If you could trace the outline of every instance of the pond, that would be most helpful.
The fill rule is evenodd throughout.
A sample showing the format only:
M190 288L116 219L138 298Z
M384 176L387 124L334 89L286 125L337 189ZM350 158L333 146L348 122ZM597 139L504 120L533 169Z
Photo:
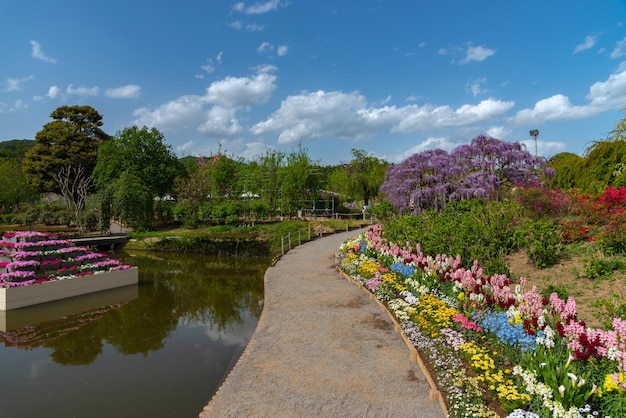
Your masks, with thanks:
M193 417L199 414L239 358L256 327L262 309L264 273L270 263L269 258L227 257L120 251L110 256L139 267L139 285L8 312L2 317L3 326L0 330L0 417L134 417Z

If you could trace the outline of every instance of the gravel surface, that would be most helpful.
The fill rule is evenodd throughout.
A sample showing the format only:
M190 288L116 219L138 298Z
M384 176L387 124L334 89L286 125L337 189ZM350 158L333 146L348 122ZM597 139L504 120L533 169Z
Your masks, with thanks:
M439 403L429 398L430 387L418 364L410 359L410 352L388 315L363 289L346 279L336 270L334 257L340 243L363 231L352 231L333 235L304 244L291 250L266 272L264 309L253 337L240 359L215 395L200 414L201 418L224 417L446 417Z

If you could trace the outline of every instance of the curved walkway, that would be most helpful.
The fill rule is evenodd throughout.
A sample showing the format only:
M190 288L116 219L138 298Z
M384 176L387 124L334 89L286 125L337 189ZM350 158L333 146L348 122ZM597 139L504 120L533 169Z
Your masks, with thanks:
M223 417L405 417L437 418L445 417L439 402L431 400L429 383L401 336L394 329L394 322L363 289L347 280L336 270L334 256L341 242L361 232L352 230L309 242L291 250L266 272L264 308L254 335L240 359L213 398L200 414L200 418Z

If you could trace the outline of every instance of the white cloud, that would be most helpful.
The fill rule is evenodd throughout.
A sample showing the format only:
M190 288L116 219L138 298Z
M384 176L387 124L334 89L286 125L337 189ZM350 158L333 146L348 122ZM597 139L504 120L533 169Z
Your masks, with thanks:
M392 155L383 159L385 159L393 163L398 163L403 161L414 154L427 150L434 149L440 149L448 151L452 150L459 145L452 142L446 137L429 137L424 141L409 148L400 154Z
M284 45L282 45L277 48L277 55L279 56L283 56L287 54L288 52L288 46Z
M263 14L277 9L281 5L279 0L270 0L266 2L258 2L250 6L246 7L243 2L236 3L233 7L232 11L242 12L249 15L254 14Z
M28 104L26 104L23 100L19 99L16 99L12 105L7 105L9 104L0 102L0 114L5 113L9 113L20 110L28 108Z
M241 133L244 129L237 120L236 114L239 109L262 104L268 101L276 87L276 76L271 73L277 69L270 65L257 67L257 74L249 77L228 77L222 80L213 82L206 90L205 95L187 95L168 102L154 109L142 108L135 110L133 115L137 118L133 123L138 126L156 127L165 131L173 131L188 128L195 129L208 136L233 136ZM207 104L212 106L207 110Z
M235 21L229 24L230 27L236 30L240 30L244 29L249 32L256 32L263 31L265 26L254 23L247 24L245 25L240 21Z
M474 97L476 97L480 94L486 93L485 92L482 87L482 83L483 84L488 80L485 78L481 78L479 79L473 80L467 84L467 89L471 92Z
M160 106L153 110L146 108L141 108L134 111L133 116L138 117L132 124L139 126L155 127L164 131L174 131L186 128L197 128L204 118L203 100L201 96L193 95L187 95L171 101Z
M460 61L460 64L464 64L472 61L476 61L478 62L483 61L489 57L495 54L496 51L482 46L469 46L466 52L466 55L464 59Z
M613 51L611 52L610 57L611 58L615 59L620 58L626 55L626 36L625 38L617 42L615 47Z
M260 53L267 52L272 52L274 47L271 43L267 42L262 42L257 49L257 52L262 52Z
M47 95L50 99L54 99L60 95L62 91L61 90L59 87L55 86L51 86L48 91Z
M57 61L56 59L48 56L44 53L42 48L39 42L31 40L30 42L32 49L32 57L46 62L52 63L56 63Z
M228 77L222 80L214 82L209 86L203 99L207 102L213 104L217 104L226 107L239 107L263 104L271 97L271 93L276 89L276 76L270 73L276 69L274 66L262 66L257 69L258 74L251 77Z
M580 44L576 45L575 49L574 50L574 54L587 50L593 47L597 41L598 39L598 35L596 34L592 34L594 35L590 35L586 36L584 42Z
M225 136L233 136L241 133L243 129L235 116L236 109L232 108L227 108L219 106L214 106L207 112L205 120L198 128L198 131L208 136L218 137Z
M105 91L105 96L112 98L116 98L139 99L141 92L141 87L137 85L133 84L127 85L115 88L110 88Z
M589 100L589 104L578 106L572 105L568 97L562 94L558 94L545 99L539 100L532 109L524 109L519 111L510 121L518 124L539 123L550 121L580 119L593 116L599 113L612 109L617 109L626 102L626 68L620 66L618 72L611 74L606 81L594 83L590 88L585 98Z
M30 76L17 79L18 78L7 78L6 81L6 87L4 90L5 92L22 90L25 83L35 78L31 74Z
M557 94L548 98L537 101L533 109L524 109L519 112L510 120L518 124L539 123L547 121L565 120L572 119L579 119L587 116L588 110L583 106L573 106L570 102L568 97L561 94Z
M507 128L503 126L494 126L487 129L486 134L491 137L506 140L511 131Z
M514 102L505 102L492 99L483 100L478 105L463 105L456 109L446 106L426 106L408 105L403 107L389 106L368 109L366 99L359 92L345 93L338 91L330 92L318 91L313 93L305 92L298 95L287 97L281 104L280 108L264 121L258 123L251 128L253 134L265 134L271 132L279 132L278 142L284 144L322 137L332 137L355 140L370 136L381 130L389 130L393 132L413 133L430 129L436 129L457 126L469 126L495 118L513 107Z
M317 91L312 93L304 92L296 96L289 96L281 103L281 107L271 115L268 119L253 126L251 131L256 134L262 134L280 131L278 142L282 144L298 143L298 141L325 136L331 136L346 139L364 136L367 129L357 112L364 109L366 105L366 99L357 92L350 93Z
M514 106L514 101L504 101L488 98L475 105L466 104L454 109L448 105L442 106L435 106L428 104L423 106L411 105L402 108L402 118L399 124L393 128L393 131L404 132L417 132L432 129L436 129L459 126L468 126L490 120L502 115Z
M76 88L71 84L66 88L66 93L70 95L91 96L97 96L99 93L99 88L97 87L90 87L80 86Z
M618 108L626 103L626 68L620 67L619 72L610 75L606 81L602 82L596 82L590 87L589 92L585 97L591 101L590 107L596 108L601 111Z

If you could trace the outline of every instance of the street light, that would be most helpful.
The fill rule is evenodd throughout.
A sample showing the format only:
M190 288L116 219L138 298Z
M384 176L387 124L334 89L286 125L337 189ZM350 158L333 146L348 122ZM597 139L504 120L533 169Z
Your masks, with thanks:
M538 155L537 150L537 136L539 135L539 131L536 129L534 130L530 130L530 137L531 135L534 139L535 143L535 157L536 159Z

